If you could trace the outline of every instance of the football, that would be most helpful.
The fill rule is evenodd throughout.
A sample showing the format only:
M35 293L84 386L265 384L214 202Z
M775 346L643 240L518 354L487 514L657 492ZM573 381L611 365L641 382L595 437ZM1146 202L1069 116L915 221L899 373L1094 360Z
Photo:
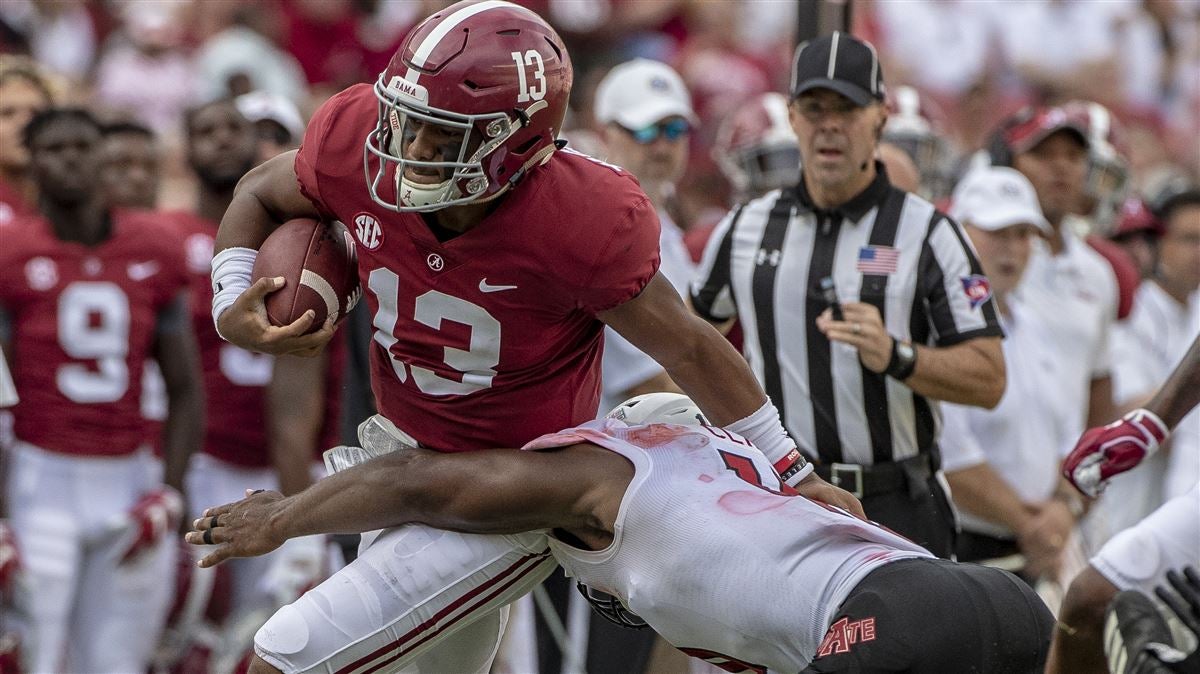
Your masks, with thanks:
M292 323L310 309L315 312L315 319L308 333L319 330L329 315L337 322L344 320L361 295L358 279L355 245L350 233L342 223L301 218L291 220L279 226L264 242L260 248L252 272L252 282L264 277L282 276L286 281L284 287L267 295L265 301L268 318L272 325L281 326Z

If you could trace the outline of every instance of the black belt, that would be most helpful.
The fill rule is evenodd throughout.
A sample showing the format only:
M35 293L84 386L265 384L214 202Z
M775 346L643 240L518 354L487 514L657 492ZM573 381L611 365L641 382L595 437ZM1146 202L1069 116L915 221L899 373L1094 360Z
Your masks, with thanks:
M832 484L848 491L858 498L884 493L905 490L918 493L924 490L926 483L933 473L930 453L924 452L908 459L871 465L848 464L844 463L821 464L815 465L815 473Z

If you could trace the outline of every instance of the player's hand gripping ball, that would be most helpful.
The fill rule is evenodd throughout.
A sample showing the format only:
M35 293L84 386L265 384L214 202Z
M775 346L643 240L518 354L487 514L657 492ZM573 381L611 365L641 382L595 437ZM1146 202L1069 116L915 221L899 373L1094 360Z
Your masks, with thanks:
M291 220L279 226L264 242L260 248L252 272L252 282L264 277L283 277L286 282L282 288L266 296L265 303L268 320L275 326L289 325L310 310L314 312L315 318L306 334L318 331L331 316L335 323L342 322L361 297L354 240L343 223L302 218Z

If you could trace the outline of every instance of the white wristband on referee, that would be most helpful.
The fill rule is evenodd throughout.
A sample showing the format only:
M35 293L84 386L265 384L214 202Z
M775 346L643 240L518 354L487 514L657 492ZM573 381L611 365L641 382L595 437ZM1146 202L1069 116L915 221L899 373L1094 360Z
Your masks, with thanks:
M251 284L251 274L258 251L242 247L233 247L222 250L213 257L211 268L211 275L213 294L212 309L213 323L220 335L219 318Z
M768 399L759 409L749 416L725 426L727 430L734 432L749 440L762 451L772 463L784 482L790 486L795 486L813 471L813 467L797 449L795 443L783 428L778 411Z

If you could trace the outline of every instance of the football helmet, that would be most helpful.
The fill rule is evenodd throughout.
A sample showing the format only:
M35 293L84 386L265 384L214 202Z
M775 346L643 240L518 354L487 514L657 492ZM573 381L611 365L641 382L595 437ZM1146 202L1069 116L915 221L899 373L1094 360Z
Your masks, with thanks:
M495 198L520 180L530 168L545 160L555 149L557 135L563 123L573 77L570 59L558 34L535 12L502 0L459 2L431 16L413 28L373 87L379 102L378 123L365 140L364 163L369 191L375 202L392 211L428 211Z
M1064 105L1073 115L1086 119L1089 145L1087 180L1085 187L1085 195L1092 207L1090 216L1100 231L1108 231L1113 225L1129 192L1130 181L1128 165L1125 159L1123 130L1119 123L1106 107L1098 103L1087 101L1074 101Z
M740 197L753 198L773 190L797 185L800 177L800 160L799 143L789 123L787 99L781 94L772 92L759 95L724 119L718 129L712 153L715 160Z
M681 425L710 425L699 409L691 399L683 394L663 392L654 392L633 397L623 402L607 414L605 418L621 420L630 425L665 423Z
M949 195L953 187L953 154L941 131L942 114L927 100L922 98L917 90L910 86L900 86L891 91L888 100L888 117L880 139L903 149L914 162L920 174L923 197L936 200Z

